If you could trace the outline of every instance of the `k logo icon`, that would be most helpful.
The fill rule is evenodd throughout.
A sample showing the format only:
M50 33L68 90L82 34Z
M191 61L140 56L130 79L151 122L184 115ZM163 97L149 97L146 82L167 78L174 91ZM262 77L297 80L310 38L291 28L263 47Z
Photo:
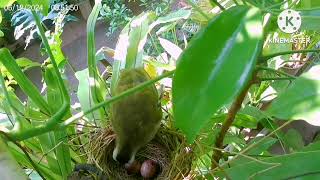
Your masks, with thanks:
M281 30L282 31L286 33L292 33L296 32L300 29L301 25L301 18L300 14L296 11L289 9L287 9L280 13L280 14L277 21L278 25Z

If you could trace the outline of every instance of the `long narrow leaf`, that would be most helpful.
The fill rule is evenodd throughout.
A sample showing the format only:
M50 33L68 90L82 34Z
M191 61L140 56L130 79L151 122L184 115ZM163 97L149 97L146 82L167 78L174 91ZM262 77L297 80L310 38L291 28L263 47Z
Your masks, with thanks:
M95 27L98 16L101 8L102 8L101 1L96 1L96 3L93 8L92 12L91 12L87 22L87 38L88 58L89 80L91 97L94 103L93 105L103 101L104 99L106 90L103 83L100 78L100 74L97 68L96 64L96 60L95 35ZM104 108L99 108L100 115L99 119L105 119L105 115L106 113Z
M21 88L24 93L31 98L36 105L44 112L47 114L50 114L50 109L47 103L41 95L39 91L36 87L26 76L22 71L11 54L8 49L4 48L0 50L0 61L6 68L15 79Z

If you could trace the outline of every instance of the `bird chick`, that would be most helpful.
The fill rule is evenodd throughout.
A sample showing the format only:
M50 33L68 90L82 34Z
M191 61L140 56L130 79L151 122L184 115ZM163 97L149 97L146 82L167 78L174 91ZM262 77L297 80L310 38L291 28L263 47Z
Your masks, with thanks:
M136 154L138 150L152 140L159 129L162 116L162 112L158 100L158 94L155 86L151 85L143 90L135 93L112 104L111 111L111 123L116 135L116 146L113 152L113 159L123 164L133 162ZM146 81L150 80L150 78L143 68L134 68L136 69L123 70L120 74L120 76L114 91L114 95L117 95Z

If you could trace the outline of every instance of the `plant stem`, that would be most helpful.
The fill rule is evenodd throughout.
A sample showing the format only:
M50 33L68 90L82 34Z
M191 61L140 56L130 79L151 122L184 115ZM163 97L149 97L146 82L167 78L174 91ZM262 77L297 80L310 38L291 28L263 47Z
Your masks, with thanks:
M264 70L269 71L282 75L286 76L292 79L296 79L296 77L285 72L278 70L273 69L268 67L258 66L257 69L260 70Z
M259 78L258 80L259 82L264 81L271 81L275 80L276 81L287 80L291 81L289 80L293 80L296 78L286 77L279 77L275 78Z
M311 49L309 50L302 50L288 51L280 52L264 56L261 57L260 60L263 61L263 62L278 56L292 54L299 53L303 53L316 52L316 53L320 52L320 49Z
M249 90L249 89L254 82L256 82L256 73L254 73L253 78L253 79L249 81L249 82L244 88L238 96L231 106L226 118L217 137L215 141L215 147L213 150L211 169L215 169L216 168L216 164L213 162L218 162L218 164L222 156L222 151L217 150L217 148L219 149L223 149L223 143L225 136L232 124L238 111L240 110L242 103L244 100Z
M210 0L211 2L217 5L220 9L224 11L225 10L227 10L216 0Z

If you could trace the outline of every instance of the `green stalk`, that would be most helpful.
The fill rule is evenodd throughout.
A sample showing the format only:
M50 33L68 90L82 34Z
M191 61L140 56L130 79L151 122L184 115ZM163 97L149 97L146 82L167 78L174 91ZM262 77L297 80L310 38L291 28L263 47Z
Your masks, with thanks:
M292 79L296 79L296 77L285 72L278 70L273 69L268 67L258 66L257 69L260 70L264 70L269 71L282 75L286 76Z
M273 81L274 80L275 81L287 80L291 81L289 80L293 80L296 78L288 77L278 77L276 78L260 78L257 80L262 81Z
M268 55L263 56L260 58L260 62L261 61L263 62L278 56L286 55L290 54L301 53L308 53L312 52L319 53L320 51L320 49L311 49L309 50L302 50L288 51L280 52Z
M77 120L80 119L86 115L91 113L97 110L102 107L109 105L114 102L119 100L132 94L138 91L140 91L144 89L158 81L164 78L169 77L173 75L175 71L170 71L160 76L156 78L145 82L135 87L123 92L120 94L98 104L93 107L87 111L78 113L65 121L62 123L58 123L60 122L55 120L63 117L62 110L60 111L47 121L52 123L47 123L44 125L39 126L22 132L11 132L9 135L16 141L21 141L40 135L57 129L61 129L65 128L72 123Z
M216 0L210 0L211 2L217 5L220 9L224 11L225 10L227 10Z

